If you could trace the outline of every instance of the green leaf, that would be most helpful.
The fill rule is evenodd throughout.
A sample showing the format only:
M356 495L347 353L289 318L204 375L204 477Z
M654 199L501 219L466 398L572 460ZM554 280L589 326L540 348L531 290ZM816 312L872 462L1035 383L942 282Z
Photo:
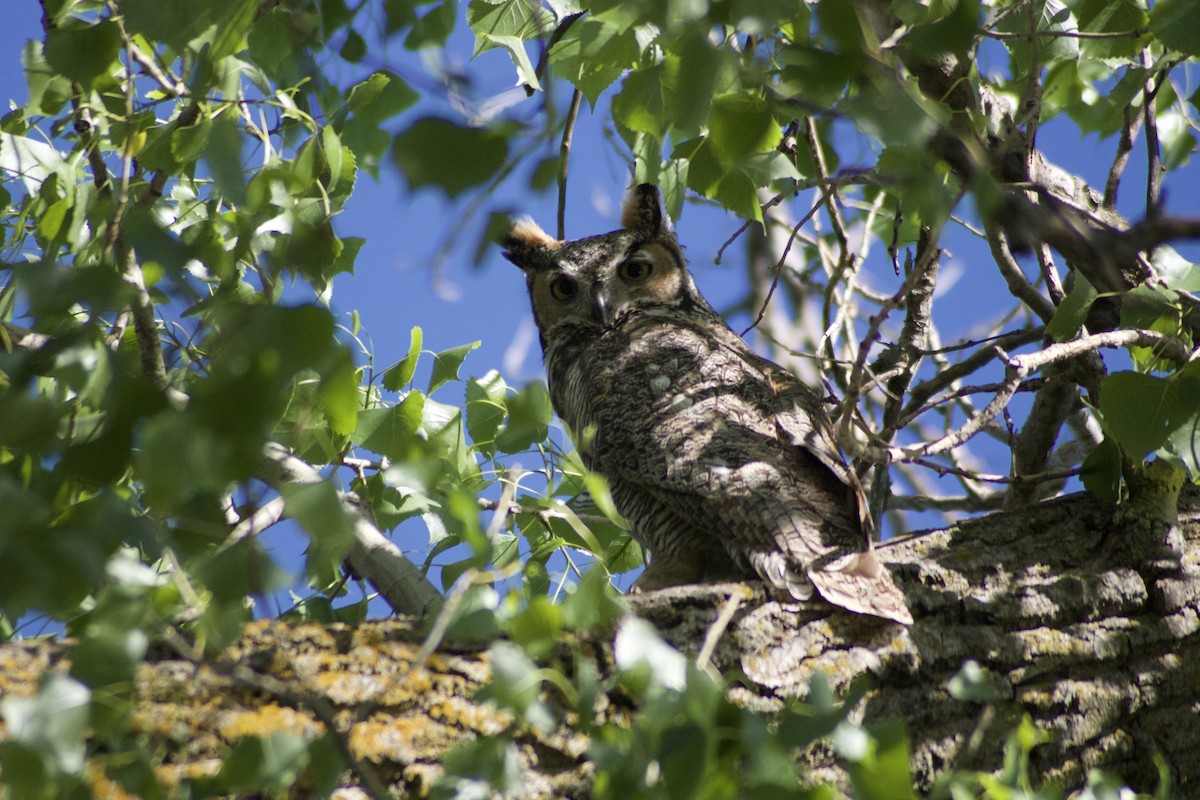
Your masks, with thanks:
M621 30L616 26L592 17L585 17L575 21L550 51L549 60L556 73L564 77L577 87L594 107L599 95L621 76L625 70L633 65L638 56L638 44L633 30Z
M546 597L536 597L531 599L528 606L506 622L505 630L509 637L533 657L541 657L548 653L559 640L563 627L563 611Z
M1175 457L1187 472L1190 479L1194 482L1200 480L1200 412L1193 415L1176 428L1169 438L1164 448L1170 455ZM1190 396L1197 396L1200 392L1200 379L1193 379L1189 390Z
M351 436L352 443L393 459L403 459L409 453L421 424L426 398L419 392L410 392L399 404L391 408L368 409L360 410L357 415L357 425Z
M170 143L171 155L178 164L189 164L201 156L208 144L213 127L213 118L206 110L202 110L194 125L173 128L170 137Z
M426 393L430 394L436 389L447 382L459 380L459 370L468 353L480 346L481 342L477 341L472 343L451 348L435 354L429 385Z
M509 54L517 70L518 81L534 90L541 90L541 85L533 65L529 58L524 42L520 37L491 34L485 34L483 38L491 45L505 49Z
M338 112L343 118L347 116L372 125L377 125L388 120L412 106L419 99L419 95L399 75L387 70L380 70L354 85L348 92L345 106Z
M131 34L140 34L150 41L164 41L177 50L183 50L189 42L212 24L211 3L193 3L183 14L178 6L155 0L122 0L120 8L126 27Z
M612 585L606 572L598 567L594 567L585 574L580 582L561 604L562 623L565 628L584 631L594 630L607 625L624 615L627 610L617 591Z
M1172 290L1142 285L1131 290L1124 296L1121 306L1121 327L1148 330L1186 339L1189 331L1184 327L1183 308L1179 296ZM1136 366L1143 371L1163 371L1173 369L1173 363L1156 355L1154 348L1130 347L1129 350Z
M472 187L488 181L502 168L508 156L508 139L496 129L468 128L444 119L427 117L417 121L395 138L391 154L414 190L430 185L439 188L450 196L455 196Z
M745 156L773 149L782 140L782 130L772 115L766 102L760 97L743 92L719 96L713 100L712 108L708 123L713 144L720 159L727 163L733 163Z
M943 53L963 57L976 39L979 27L981 8L980 0L960 0L951 6L951 12L936 20L925 20L911 28L902 40L905 46L913 52L921 53L922 57L933 60ZM925 3L916 4L923 7Z
M644 133L661 140L670 123L666 110L669 103L666 94L667 89L664 85L665 69L663 63L652 67L635 71L626 78L619 93L612 101L612 114L615 121L629 131Z
M270 796L284 794L297 780L308 761L308 745L302 737L286 733L275 733L262 738L251 736L242 739L234 745L208 789L214 794L262 794Z
M349 552L355 540L354 514L344 507L333 484L328 481L307 484L291 483L284 486L282 491L287 516L300 524L309 535L310 539L306 563L306 570L311 585L319 589L337 582L341 563Z
M481 736L458 745L447 752L443 760L445 774L434 783L432 797L479 798L502 795L516 797L523 795L525 787L520 758L515 743L502 736Z
M225 112L214 118L211 132L204 150L204 157L218 187L227 199L235 205L244 204L246 197L246 181L242 168L242 138L235 112L232 108L227 108Z
M259 7L259 0L231 0L216 7L221 11L216 20L216 33L209 56L214 62L245 49L247 35L250 31Z
M473 57L495 46L498 39L512 38L519 41L535 39L555 27L553 14L534 0L501 0L497 3L486 0L470 0L467 10L467 21L476 36Z
M74 20L70 24L48 30L44 56L52 68L69 79L89 88L96 79L113 71L117 66L117 57L121 47L121 35L117 24L111 20L102 20L94 24L82 24Z
M538 381L528 385L516 395L508 398L505 404L507 409L508 420L495 439L496 447L507 454L521 452L546 439L551 418L553 413L548 393L543 383Z
M320 378L319 397L326 416L335 433L342 436L350 435L355 429L360 406L359 387L359 374L348 351L339 350L334 362L323 370Z
M37 695L32 697L20 697L10 696L0 699L0 715L5 721L6 738L31 748L58 773L80 775L84 768L85 745L84 736L88 725L91 690L76 679L50 671L43 680Z
M613 647L613 658L616 666L624 673L623 681L629 683L636 693L640 693L652 688L664 688L682 692L685 685L688 659L684 655L664 641L648 622L637 617L629 616L622 621L615 636Z
M492 680L477 693L477 698L513 712L528 724L546 731L555 728L556 721L549 707L540 699L541 687L537 666L521 649L511 642L498 641L489 649L489 659L492 670Z
M423 338L423 330L415 325L410 332L410 344L406 357L384 371L383 378L383 386L390 391L399 391L408 386L412 379L416 369L421 350Z
M1119 372L1110 375L1104 380L1101 389L1100 411L1104 430L1132 457L1139 460L1163 445L1167 440L1195 411L1195 406L1200 399L1183 397L1180 388L1186 385L1180 381L1131 372Z
M505 418L505 400L508 387L498 372L492 369L482 378L467 381L465 413L467 430L477 448L488 453L494 451L496 434Z
M1192 0L1158 0L1149 13L1149 28L1165 45L1184 54L1195 57L1200 56L1200 38L1195 33L1200 30L1200 4Z
M1070 61L1078 59L1080 47L1078 38L1070 35L1079 29L1078 23L1071 10L1058 3L1046 2L1036 8L1037 20L1035 30L1058 35L1039 37L1036 51L1039 64L1044 65L1059 61ZM1023 37L1009 40L1008 48L1013 60L1015 74L1027 75L1033 55L1033 50L1028 39ZM1029 17L1027 13L1005 15L999 22L995 29L1000 32L1027 35L1030 31Z
M255 22L247 37L250 57L274 80L282 82L289 79L297 67L301 55L304 51L304 42L294 23L293 12L281 7L276 7ZM160 8L165 4L155 2Z
M453 30L457 17L458 5L456 0L435 0L432 9L422 16L413 20L410 32L404 43L405 47L411 50L417 50L427 47L442 47Z
M948 686L951 696L956 699L980 703L992 702L1000 698L992 675L976 661L969 658L951 679Z
M1146 10L1135 0L1084 0L1077 10L1080 31L1091 33L1116 34L1132 32L1144 29L1148 20ZM1081 41L1081 51L1086 58L1100 59L1115 58L1130 58L1142 51L1145 35L1123 37L1089 38Z
M1075 337L1083 325L1093 303L1098 295L1095 288L1077 271L1074 275L1074 283L1066 297L1056 310L1053 317L1046 327L1046 334L1058 342L1063 342Z
M351 28L346 34L346 38L338 54L346 61L352 63L357 63L363 60L367 53L367 45L361 34Z

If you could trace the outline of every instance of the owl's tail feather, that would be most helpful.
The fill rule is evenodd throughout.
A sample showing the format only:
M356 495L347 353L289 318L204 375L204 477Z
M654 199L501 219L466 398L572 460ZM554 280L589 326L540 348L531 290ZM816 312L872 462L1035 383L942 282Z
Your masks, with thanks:
M810 565L806 572L806 577L827 602L853 612L879 617L907 625L914 623L904 595L897 586L884 565L879 562L873 551L869 550L840 557L824 565Z

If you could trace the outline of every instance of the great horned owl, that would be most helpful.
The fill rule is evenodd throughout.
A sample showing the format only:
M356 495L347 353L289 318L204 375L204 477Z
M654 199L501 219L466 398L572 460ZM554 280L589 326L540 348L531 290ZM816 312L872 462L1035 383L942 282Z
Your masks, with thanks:
M634 537L652 556L636 586L644 590L700 581L756 576L802 600L810 598L814 586L824 600L851 611L912 623L905 599L873 552L865 499L859 483L840 455L819 398L785 369L755 354L700 295L686 266L681 246L665 224L657 188L643 184L632 190L624 205L621 230L572 241L557 241L528 219L517 222L504 242L505 256L524 271L541 340L553 406L568 427L587 466L607 478L617 510L630 521Z

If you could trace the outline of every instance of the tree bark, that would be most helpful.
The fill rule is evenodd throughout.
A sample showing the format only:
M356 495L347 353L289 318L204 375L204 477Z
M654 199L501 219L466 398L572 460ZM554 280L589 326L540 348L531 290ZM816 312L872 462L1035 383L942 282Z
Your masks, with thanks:
M630 606L680 649L693 654L719 633L711 661L722 671L741 670L747 681L730 691L733 700L769 714L790 698L804 695L813 672L823 671L836 692L867 672L875 682L854 713L865 722L899 715L909 726L914 780L921 789L947 767L999 770L1005 734L1024 713L1053 739L1032 752L1032 772L1069 789L1082 785L1090 768L1110 770L1140 792L1159 788L1158 756L1171 774L1171 797L1200 797L1200 534L1200 490L1185 489L1178 514L1131 505L1112 510L1081 494L884 544L880 550L907 596L917 622L908 628L811 604L783 603L737 584L674 588L631 599ZM348 627L256 621L219 660L194 664L164 651L140 667L132 728L163 756L158 778L169 785L186 776L216 773L232 744L245 737L282 732L313 736L333 724L360 766L344 773L346 785L363 785L362 769L402 794L427 792L447 749L478 736L510 736L517 742L529 797L587 797L593 774L585 735L564 725L551 733L513 725L511 716L472 698L491 675L486 644L444 643L422 663L423 634L407 621L388 621ZM68 669L70 641L15 642L0 647L0 694L32 695L44 673ZM1000 697L989 705L952 698L947 684L969 658L989 670ZM799 754L806 775L848 784L827 747ZM593 653L602 674L610 669L612 633L607 630L571 651ZM600 700L602 715L614 721L627 711L628 699ZM722 632L713 626L731 596L744 598Z

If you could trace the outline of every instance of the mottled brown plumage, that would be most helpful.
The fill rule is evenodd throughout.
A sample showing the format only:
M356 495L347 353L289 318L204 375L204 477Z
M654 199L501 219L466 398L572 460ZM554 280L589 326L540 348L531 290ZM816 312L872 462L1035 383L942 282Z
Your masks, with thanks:
M860 485L840 455L819 398L786 370L754 353L721 319L696 289L677 241L664 224L657 189L643 184L632 191L625 205L621 230L574 241L557 241L528 220L517 223L505 241L505 255L525 272L544 353L553 405L572 433L587 467L607 477L617 509L631 522L633 535L653 556L637 585L642 589L755 575L801 600L811 597L813 586L825 600L852 611L911 623L904 597L873 553L865 501Z

